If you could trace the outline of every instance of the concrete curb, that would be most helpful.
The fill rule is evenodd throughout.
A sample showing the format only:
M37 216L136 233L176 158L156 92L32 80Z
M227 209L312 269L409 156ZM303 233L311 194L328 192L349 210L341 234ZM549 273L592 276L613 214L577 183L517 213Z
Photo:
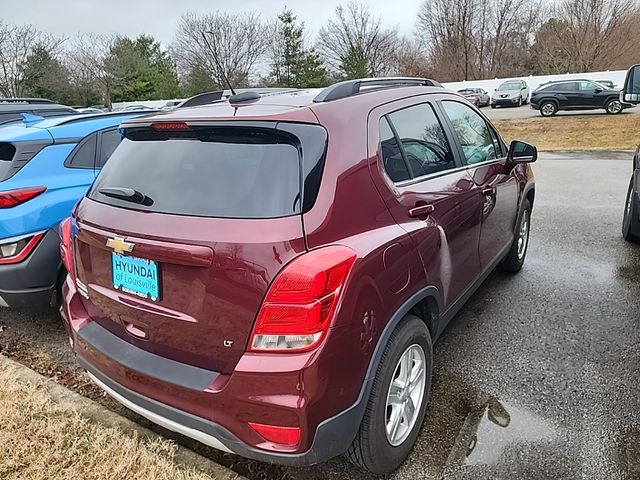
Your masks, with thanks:
M152 440L166 439L148 429L105 408L93 401L80 395L24 366L0 354L0 366L11 367L16 373L16 379L22 382L35 385L46 385L48 392L59 405L77 412L91 421L109 427L117 427L125 431L136 431L141 438ZM217 480L246 480L244 477L178 444L174 460L177 464L193 468L212 477Z

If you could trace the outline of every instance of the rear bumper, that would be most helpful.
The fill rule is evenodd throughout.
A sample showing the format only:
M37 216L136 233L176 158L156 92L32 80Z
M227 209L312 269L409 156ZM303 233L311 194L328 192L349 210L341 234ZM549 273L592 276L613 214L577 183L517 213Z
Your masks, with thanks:
M79 363L88 371L94 382L122 404L153 422L215 448L260 461L295 466L312 465L342 454L350 445L358 430L366 405L362 397L354 404L337 414L314 421L322 404L299 390L300 378L312 384L313 366L307 369L275 372L269 369L262 371L236 371L228 375L184 364L150 353L127 342L90 319L71 280L67 279L63 288L63 300L60 311ZM267 442L247 425L252 421L268 424L301 427L301 441L298 447L283 447Z
M54 230L48 230L45 235L28 258L18 264L0 265L0 306L16 308L46 309L56 305L57 282L61 266L58 233Z

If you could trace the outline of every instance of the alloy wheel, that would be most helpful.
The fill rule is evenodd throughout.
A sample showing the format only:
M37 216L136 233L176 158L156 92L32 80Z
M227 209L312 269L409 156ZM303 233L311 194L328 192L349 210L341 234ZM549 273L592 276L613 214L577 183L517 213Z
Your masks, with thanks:
M423 402L426 377L426 360L423 348L417 344L411 344L401 356L396 366L392 380L388 391L385 410L386 414L385 423L385 430L387 439L392 446L398 446L403 443L413 430Z
M552 116L555 112L555 106L551 103L546 103L541 107L543 115L548 116Z
M527 249L529 234L529 210L524 210L522 217L518 237L517 251L518 259L521 260L523 259Z
M608 113L612 114L616 114L621 112L622 110L622 106L621 102L617 100L614 100L608 103L607 109Z

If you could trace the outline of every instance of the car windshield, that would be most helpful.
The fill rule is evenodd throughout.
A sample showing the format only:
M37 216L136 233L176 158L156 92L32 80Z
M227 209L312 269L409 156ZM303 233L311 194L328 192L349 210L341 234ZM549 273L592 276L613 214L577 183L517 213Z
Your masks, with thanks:
M507 91L518 90L520 89L522 84L519 82L505 82L497 89L500 91Z

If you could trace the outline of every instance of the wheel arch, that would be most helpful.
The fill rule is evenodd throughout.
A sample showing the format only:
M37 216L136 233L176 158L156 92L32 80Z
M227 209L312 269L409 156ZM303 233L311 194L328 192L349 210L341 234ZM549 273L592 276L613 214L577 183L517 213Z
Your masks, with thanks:
M375 377L378 366L382 358L383 352L393 332L402 321L408 313L415 315L424 321L431 335L432 342L435 342L439 331L439 323L441 308L440 295L438 289L433 286L427 286L422 288L409 297L390 317L379 337L370 359L360 395L359 401L369 396L372 384Z

